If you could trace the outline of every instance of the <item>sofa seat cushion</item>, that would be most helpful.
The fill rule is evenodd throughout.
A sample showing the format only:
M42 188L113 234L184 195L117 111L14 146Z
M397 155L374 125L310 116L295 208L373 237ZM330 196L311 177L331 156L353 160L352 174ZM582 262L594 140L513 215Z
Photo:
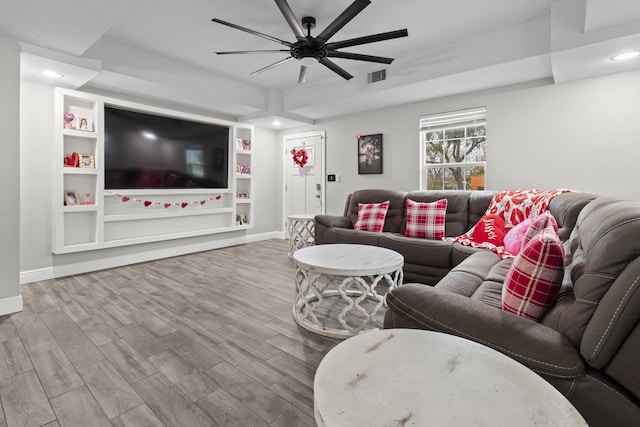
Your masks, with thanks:
M397 233L381 233L379 241L379 246L393 250L403 255L406 263L413 264L444 268L451 268L451 250L452 242L448 241L414 238L406 237ZM424 257L428 257L427 261Z
M479 301L496 308L502 308L502 285L513 259L502 259L493 252L485 251L481 251L470 256L449 272L436 286L439 290L458 294Z
M556 330L473 299L450 292L443 291L439 286L433 287L420 284L405 284L390 291L386 296L388 308L385 314L384 328L417 328L453 334L481 343L502 352L540 374L563 379L580 377L584 372L585 367L577 348L571 344L569 340Z
M324 232L323 239L323 244L355 244L378 245L381 233L377 232L363 231L359 231L351 229L333 227L328 229Z

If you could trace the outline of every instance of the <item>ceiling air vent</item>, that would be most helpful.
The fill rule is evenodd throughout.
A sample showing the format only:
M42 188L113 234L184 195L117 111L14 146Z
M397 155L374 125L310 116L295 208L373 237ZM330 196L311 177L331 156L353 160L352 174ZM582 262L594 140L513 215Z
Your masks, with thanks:
M387 76L386 69L381 69L381 70L373 72L367 74L367 82L368 84L375 83L377 82L386 80Z

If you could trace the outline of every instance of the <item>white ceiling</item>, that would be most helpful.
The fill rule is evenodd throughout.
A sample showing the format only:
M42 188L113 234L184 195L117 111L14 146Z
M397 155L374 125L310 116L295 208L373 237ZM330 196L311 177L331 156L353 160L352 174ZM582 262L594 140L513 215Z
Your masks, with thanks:
M287 53L223 56L213 52L229 50L281 49L281 44L211 22L213 17L291 42L296 40L274 1L264 0L118 0L102 1L70 0L0 0L0 34L23 43L22 77L42 81L39 71L45 68L56 69L65 76L52 84L75 88L85 86L189 106L269 127L272 119L278 117L286 128L328 117L441 96L545 78L559 82L640 68L640 58L624 64L608 61L612 55L626 49L640 49L640 2L633 0L375 0L330 40L335 41L406 28L410 36L342 50L352 52L396 58L390 66L335 58L335 62L355 76L348 82L316 62L312 64L306 84L297 84L299 64L294 60L255 76L249 73L286 57ZM288 0L296 17L313 16L317 19L316 36L348 6L353 0ZM367 85L366 73L386 67L388 80Z

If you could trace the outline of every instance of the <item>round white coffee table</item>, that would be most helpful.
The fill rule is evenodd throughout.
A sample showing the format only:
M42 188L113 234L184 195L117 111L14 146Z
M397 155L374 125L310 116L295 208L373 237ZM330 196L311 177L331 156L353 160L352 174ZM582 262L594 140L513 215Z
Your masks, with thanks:
M497 351L483 345L456 336L435 332L410 329L389 329L363 333L338 344L322 360L315 374L314 387L314 412L318 426L462 426L588 426L580 414L561 393L530 369Z
M296 215L290 215L287 217L288 223L288 230L290 249L288 256L291 258L294 252L299 249L310 246L315 245L315 214L298 214Z
M346 338L357 334L364 329L373 328L382 328L381 322L376 316L385 302L384 297L387 291L402 283L403 256L394 251L374 246L350 244L329 244L306 247L293 252L293 260L297 268L295 279L297 294L293 309L294 320L303 328L322 335L335 338ZM379 294L378 286L384 286L384 294Z

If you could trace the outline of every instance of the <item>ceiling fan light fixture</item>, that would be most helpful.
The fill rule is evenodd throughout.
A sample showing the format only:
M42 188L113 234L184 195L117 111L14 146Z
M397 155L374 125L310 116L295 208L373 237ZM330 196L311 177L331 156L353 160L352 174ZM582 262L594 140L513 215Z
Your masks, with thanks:
M353 75L334 62L335 58L390 64L395 59L391 58L336 50L341 48L356 46L393 39L401 37L405 37L409 34L406 29L386 32L329 43L329 39L353 19L365 8L370 4L372 0L355 0L317 36L311 36L311 30L317 25L314 17L306 16L299 22L287 1L288 0L274 0L298 41L290 42L215 18L212 21L235 29L279 43L289 48L288 52L290 56L253 72L249 75L254 75L273 68L290 60L295 59L301 62L298 83L305 83L309 67L313 63L318 62L346 80L352 79ZM286 48L277 50L260 50L215 52L220 55L235 54L245 54L287 52Z

